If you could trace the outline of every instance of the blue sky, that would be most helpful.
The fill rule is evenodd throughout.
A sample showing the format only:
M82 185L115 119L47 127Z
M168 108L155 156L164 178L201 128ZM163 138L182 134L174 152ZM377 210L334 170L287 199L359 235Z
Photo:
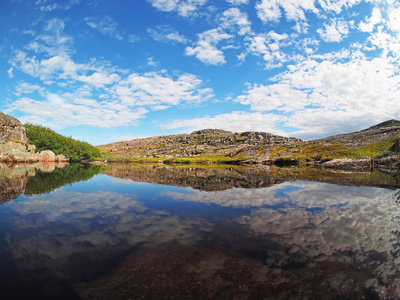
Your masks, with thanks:
M361 1L357 0L133 0L94 0L90 1L74 0L57 1L53 0L1 0L0 5L0 107L1 111L16 117L24 123L29 122L49 127L61 134L89 142L95 145L135 138L191 132L198 129L217 128L235 132L252 131L263 131L286 136L293 136L307 140L344 132L359 130L389 119L400 119L400 2L392 0Z

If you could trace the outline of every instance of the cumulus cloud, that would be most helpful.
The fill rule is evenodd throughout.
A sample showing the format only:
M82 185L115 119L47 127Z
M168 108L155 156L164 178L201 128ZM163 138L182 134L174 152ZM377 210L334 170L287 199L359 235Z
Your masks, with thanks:
M393 118L399 118L400 104L398 100L400 96L400 88L398 84L400 77L397 66L392 64L390 59L383 58L367 59L362 57L358 58L352 58L346 62L339 61L342 55L338 55L336 60L334 56L329 60L320 60L309 59L274 78L278 83L259 85L249 85L245 94L239 96L234 100L246 105L250 105L251 110L268 112L274 110L280 110L289 113L286 125L303 129L295 134L306 139L312 136L322 137L329 134L348 130L348 127L362 129L367 125Z
M106 61L98 61L93 59L88 62L76 62L71 54L61 49L55 50L51 46L64 45L70 41L69 37L63 34L64 24L61 20L55 19L48 23L46 30L49 34L36 39L36 48L31 44L24 50L15 50L14 55L9 61L13 72L21 72L41 81L41 85L24 82L16 86L15 94L18 98L4 109L9 113L19 111L28 115L20 118L24 122L37 123L56 128L61 128L65 126L84 125L103 127L110 127L136 125L150 111L166 109L183 103L190 105L209 100L213 95L212 90L203 86L202 80L193 74L186 73L170 75L166 71L142 73L118 69L112 66ZM69 91L61 92L58 88L70 87ZM33 96L26 96L35 92L40 92ZM32 53L41 53L41 56L32 55ZM112 29L109 34L115 34ZM153 59L149 63L155 64Z
M349 25L352 25L352 22L348 22L343 20L334 20L329 24L324 24L325 29L318 29L317 31L321 36L324 41L329 42L339 42L341 41L348 35L349 31Z
M160 125L164 129L184 129L184 131L193 131L206 128L214 128L226 130L234 132L253 131L258 131L269 132L280 135L287 135L283 131L276 129L276 124L285 120L286 118L278 115L265 113L258 113L240 112L236 111L231 113L192 119L179 119Z
M164 105L168 106L173 105L177 105L182 102L193 103L197 103L207 100L213 96L212 91L207 88L201 88L202 81L194 75L190 74L182 74L175 80L163 72L159 73L155 72L150 72L142 75L134 73L122 80L112 88L114 94L121 102L130 106L144 106L157 107L160 105Z
M217 44L224 40L229 39L233 36L224 32L219 29L212 29L199 34L198 41L195 43L195 47L187 47L184 53L188 56L194 56L201 61L206 64L211 65L220 65L226 63L225 57L223 52L217 48Z
M165 12L177 12L179 16L185 17L189 17L196 16L198 11L200 7L207 3L207 0L148 0L152 5L154 7L158 10Z
M248 4L249 0L225 0L229 3L233 5L237 5Z
M182 43L184 44L188 42L188 39L183 36L179 32L168 25L160 25L155 28L155 29L151 28L147 29L149 34L154 40L162 42Z
M16 110L27 114L19 119L25 123L27 122L41 124L52 128L59 129L68 126L85 125L103 128L122 126L137 125L139 120L149 111L142 107L132 108L112 102L97 102L96 100L83 98L75 98L75 94L68 94L60 95L47 92L41 100L32 99L27 97L22 97L13 102L11 106L7 108L6 112L11 112Z
M114 21L111 17L107 16L105 16L100 18L89 17L85 17L84 19L88 26L99 31L99 32L103 34L121 41L123 40L123 35L119 32L118 27L118 23Z
M251 33L251 23L248 18L247 14L246 14L242 12L237 8L231 8L231 9L224 11L220 23L223 28L231 29L232 30L236 28L239 35L245 35Z
M271 30L268 34L256 34L247 38L248 44L246 51L241 55L246 56L250 54L252 55L261 56L266 63L265 65L266 69L270 69L279 67L283 65L286 61L292 60L282 49L282 47L286 47L286 40L290 37L286 34L279 34ZM287 44L290 45L291 41Z
M299 1L295 0L260 0L256 6L257 14L260 20L266 23L269 22L278 22L282 16L282 11L288 21L295 21L297 25L296 25L295 29L300 32L306 31L307 26L308 26L305 13L309 11L314 13L318 13L318 9L315 7L314 0Z

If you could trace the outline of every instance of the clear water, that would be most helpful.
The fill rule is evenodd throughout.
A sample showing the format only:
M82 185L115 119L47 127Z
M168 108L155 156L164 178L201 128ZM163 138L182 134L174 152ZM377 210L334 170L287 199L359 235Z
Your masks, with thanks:
M400 207L396 202L399 191L395 180L385 185L391 188L364 186L346 186L347 178L341 185L301 179L286 173L284 177L275 174L273 170L237 169L231 167L221 170L196 168L186 169L159 167L107 167L74 165L43 172L34 168L18 169L2 166L2 203L0 207L0 280L1 299L266 299L400 299ZM247 187L250 180L256 188ZM169 185L161 184L168 179Z

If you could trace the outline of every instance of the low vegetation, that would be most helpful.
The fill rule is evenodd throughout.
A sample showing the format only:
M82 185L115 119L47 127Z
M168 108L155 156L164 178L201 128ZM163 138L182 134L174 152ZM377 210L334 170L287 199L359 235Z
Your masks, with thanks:
M73 161L85 160L89 160L100 159L104 154L97 148L86 142L79 141L74 139L70 137L66 137L55 132L49 128L44 127L39 125L34 125L29 123L24 125L26 129L26 133L30 143L36 146L36 151L51 150L57 155L62 154L68 158Z
M393 136L386 139L368 145L350 149L341 143L333 143L325 145L319 145L312 142L302 145L297 145L291 149L284 147L277 147L271 151L272 156L281 158L282 159L290 159L302 162L313 161L327 161L336 158L343 158L347 157L352 158L358 158L366 156L373 158L393 149L397 136Z

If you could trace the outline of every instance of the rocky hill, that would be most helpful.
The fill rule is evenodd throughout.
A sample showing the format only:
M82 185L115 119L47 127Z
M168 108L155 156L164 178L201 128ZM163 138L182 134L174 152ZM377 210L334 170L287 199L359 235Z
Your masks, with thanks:
M391 137L399 135L400 125L400 121L396 120L389 120L363 130L356 132L345 134L341 134L312 141L316 144L325 144L339 143L343 144L348 148L355 148L368 145L374 143L378 142Z
M111 153L110 160L132 161L153 161L158 159L163 162L179 162L179 158L184 158L193 161L207 161L212 158L217 161L248 163L284 163L322 163L336 158L369 156L371 164L373 158L390 150L397 156L394 152L400 152L400 121L390 120L360 131L345 134L341 134L321 139L306 142L296 138L288 138L263 132L252 132L234 133L227 131L215 129L208 129L196 131L190 134L184 134L154 137L114 143L98 146L102 150Z
M201 155L223 155L229 157L258 157L261 159L268 159L271 148L278 146L282 146L290 148L299 143L303 143L302 140L295 138L288 138L263 132L252 132L234 133L227 131L215 129L206 129L193 132L190 134L184 134L153 137L122 142L118 142L100 146L98 146L101 150L110 152L116 155L129 155L139 157L166 158L189 157Z

